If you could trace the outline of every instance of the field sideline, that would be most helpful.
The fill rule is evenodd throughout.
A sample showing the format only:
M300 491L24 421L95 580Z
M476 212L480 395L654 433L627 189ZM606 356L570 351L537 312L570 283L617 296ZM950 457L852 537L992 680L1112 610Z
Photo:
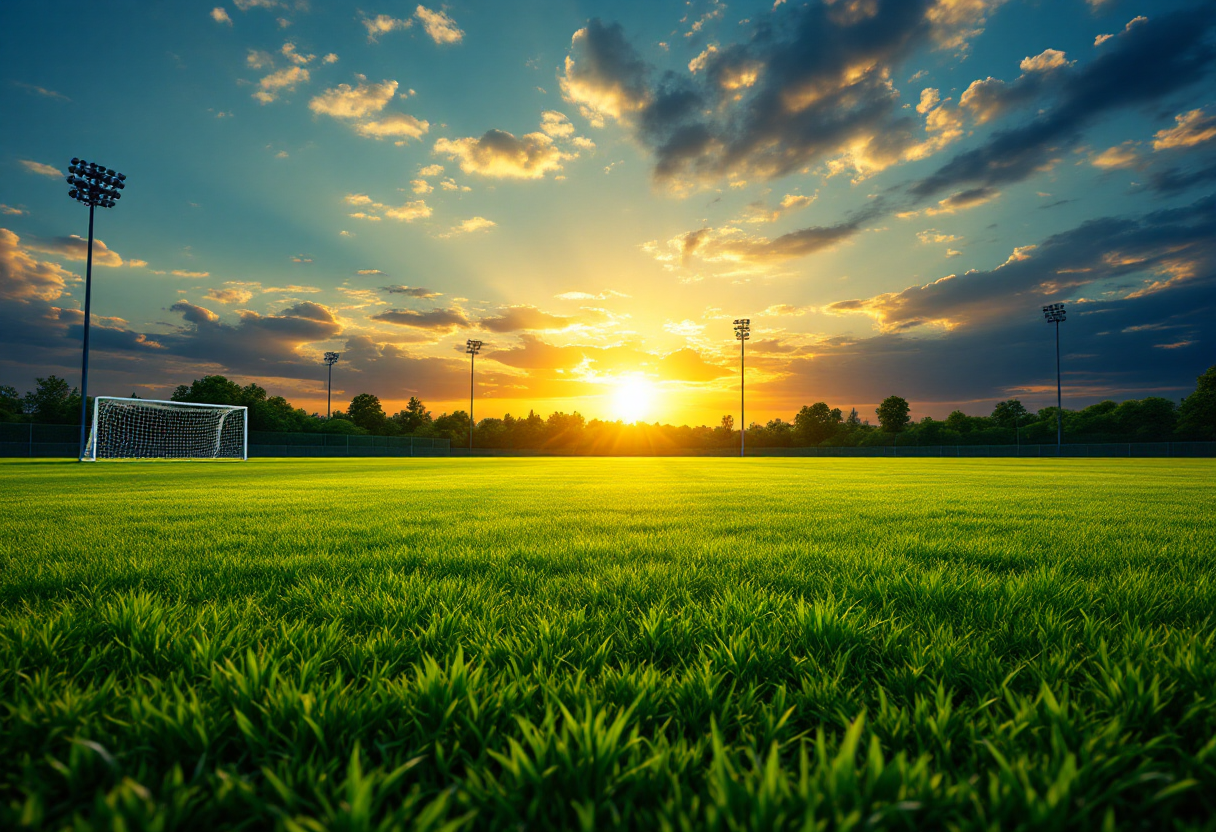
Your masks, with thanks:
M94 463L0 460L0 828L215 828L223 824L290 829L889 829L1216 828L1216 460L422 458L251 461L247 463Z

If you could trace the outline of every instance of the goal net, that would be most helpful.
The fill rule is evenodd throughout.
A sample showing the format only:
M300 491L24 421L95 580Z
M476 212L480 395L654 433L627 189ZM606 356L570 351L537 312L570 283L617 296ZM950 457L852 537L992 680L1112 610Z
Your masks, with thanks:
M247 459L247 409L243 407L110 397L97 397L94 401L94 418L84 457L88 460L128 458L224 459Z

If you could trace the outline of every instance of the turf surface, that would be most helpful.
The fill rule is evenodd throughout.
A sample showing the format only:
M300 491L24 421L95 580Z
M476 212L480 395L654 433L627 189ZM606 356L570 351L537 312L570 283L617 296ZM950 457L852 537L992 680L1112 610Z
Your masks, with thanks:
M1216 828L1216 464L1207 460L449 459L258 461L243 464L0 462L0 827L383 829L519 828L818 829Z

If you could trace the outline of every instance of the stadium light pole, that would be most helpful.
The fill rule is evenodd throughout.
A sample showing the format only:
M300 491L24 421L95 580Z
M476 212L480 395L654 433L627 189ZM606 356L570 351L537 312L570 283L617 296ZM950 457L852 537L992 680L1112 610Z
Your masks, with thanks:
M483 341L470 339L466 341L466 353L470 355L470 405L469 418L470 422L469 439L469 450L473 451L473 436L474 420L473 416L474 396L474 374L475 358L482 346Z
M1057 457L1062 452L1062 402L1060 354L1059 323L1066 321L1066 311L1063 303L1054 303L1042 307L1046 322L1055 324L1056 346L1057 381Z
M332 383L332 366L340 359L340 354L336 352L325 352L323 361L327 366L328 377L327 384L327 421L331 415Z
M86 268L86 283L83 328L83 355L82 362L80 439L78 461L84 461L88 433L87 392L91 305L91 270L94 233L94 215L96 207L113 208L122 194L118 193L125 188L125 175L97 164L72 157L67 181L71 186L68 196L89 207L89 223Z
M750 337L750 319L735 319L734 324L735 335L740 344L741 372L741 435L740 456L744 457L746 428L745 411L745 343Z

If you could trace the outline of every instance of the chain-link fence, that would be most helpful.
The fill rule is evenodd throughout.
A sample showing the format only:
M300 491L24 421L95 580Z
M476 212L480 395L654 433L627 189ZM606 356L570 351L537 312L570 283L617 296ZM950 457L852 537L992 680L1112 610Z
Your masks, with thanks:
M393 437L312 433L281 433L252 431L249 435L249 457L294 457L447 456L450 452L450 439L411 436ZM52 425L29 423L0 423L0 457L77 457L79 452L79 427L72 425Z

